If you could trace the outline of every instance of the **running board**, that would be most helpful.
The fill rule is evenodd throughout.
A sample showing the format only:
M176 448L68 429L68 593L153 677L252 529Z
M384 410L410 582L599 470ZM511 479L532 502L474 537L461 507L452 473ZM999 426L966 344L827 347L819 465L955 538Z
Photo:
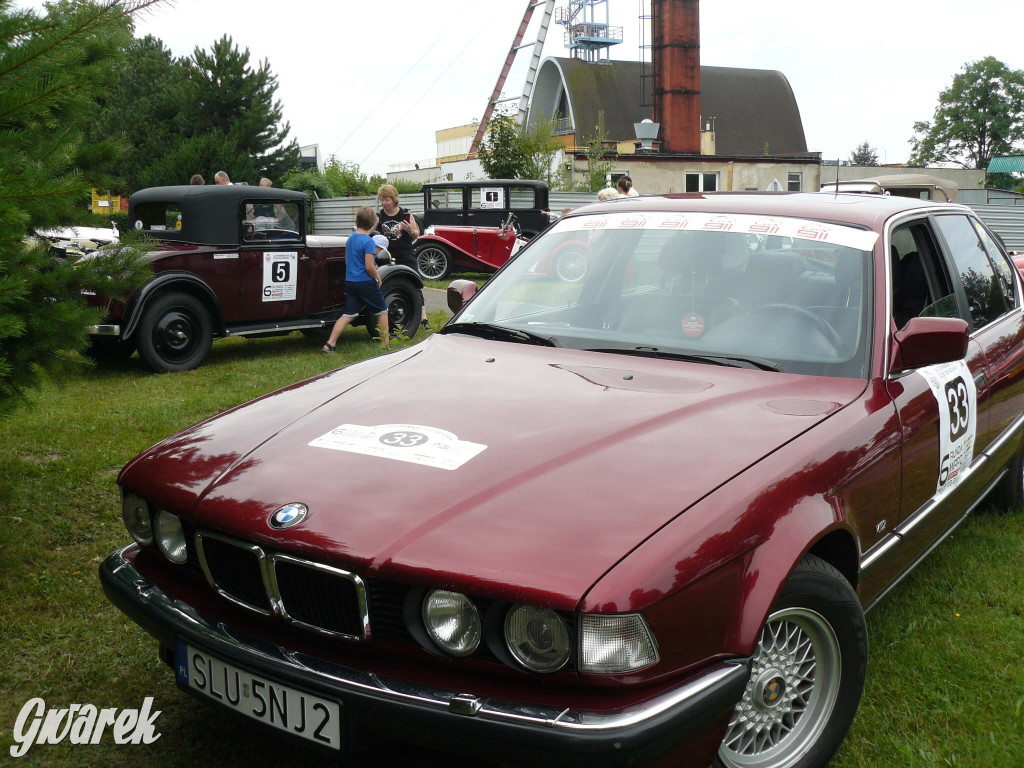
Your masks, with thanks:
M230 327L225 330L225 337L254 335L284 331L325 328L329 322L325 320L318 320L302 319L304 320L286 321L274 323Z

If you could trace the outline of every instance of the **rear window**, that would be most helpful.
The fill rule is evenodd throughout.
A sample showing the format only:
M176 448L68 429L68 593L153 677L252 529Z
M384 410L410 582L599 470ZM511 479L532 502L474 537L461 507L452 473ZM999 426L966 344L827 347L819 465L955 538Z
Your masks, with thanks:
M153 202L139 205L136 209L136 220L134 225L136 229L153 232L179 231L182 226L182 213L180 204L165 202Z

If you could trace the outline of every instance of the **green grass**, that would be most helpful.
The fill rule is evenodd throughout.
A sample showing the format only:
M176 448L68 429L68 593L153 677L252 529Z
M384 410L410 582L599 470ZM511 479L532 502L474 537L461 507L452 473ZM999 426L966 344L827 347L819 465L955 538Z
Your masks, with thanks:
M95 571L103 557L129 541L120 519L115 477L120 467L142 449L189 424L273 389L379 353L362 329L348 329L333 356L317 353L318 343L299 336L249 341L237 339L216 342L207 363L195 372L157 376L146 372L137 357L116 368L83 369L77 377L43 383L26 408L0 424L0 693L0 765L7 762L15 719L27 699L41 695L50 707L89 702L100 707L139 707L146 696L154 696L160 740L149 746L116 746L108 736L98 746L36 745L19 763L34 766L283 766L305 759L293 747L257 730L244 721L178 692L171 672L156 659L156 643L105 600ZM972 518L868 616L871 649L865 697L850 734L833 764L836 768L966 766L1024 766L1024 515L985 512ZM383 744L362 765L466 765Z

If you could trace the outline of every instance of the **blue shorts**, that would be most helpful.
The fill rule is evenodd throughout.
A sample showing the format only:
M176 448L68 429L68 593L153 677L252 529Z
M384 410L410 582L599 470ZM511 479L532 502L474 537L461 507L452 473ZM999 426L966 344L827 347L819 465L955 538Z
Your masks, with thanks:
M343 316L348 317L357 317L364 308L368 309L375 315L379 315L388 311L382 292L376 282L372 281L350 282L346 281L345 286L346 295Z

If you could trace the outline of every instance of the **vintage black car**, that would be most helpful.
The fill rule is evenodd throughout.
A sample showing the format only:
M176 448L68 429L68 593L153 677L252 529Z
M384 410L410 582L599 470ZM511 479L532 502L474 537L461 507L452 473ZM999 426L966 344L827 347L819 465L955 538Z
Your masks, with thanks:
M547 184L540 181L488 179L484 180L425 184L422 189L424 197L424 228L434 225L447 225L481 227L501 227L511 213L515 215L526 239L532 237L548 226L549 197Z
M191 370L203 362L214 338L233 336L256 337L302 331L313 334L333 323L343 310L345 298L345 237L306 235L307 195L301 192L244 185L224 186L173 186L144 189L130 197L129 226L160 243L148 255L155 275L122 304L97 295L91 301L107 309L103 323L90 327L90 355L98 359L125 358L137 349L144 362L156 372ZM393 330L414 337L421 317L421 280L412 268L388 264L378 268ZM368 315L355 322L375 333L375 319Z

